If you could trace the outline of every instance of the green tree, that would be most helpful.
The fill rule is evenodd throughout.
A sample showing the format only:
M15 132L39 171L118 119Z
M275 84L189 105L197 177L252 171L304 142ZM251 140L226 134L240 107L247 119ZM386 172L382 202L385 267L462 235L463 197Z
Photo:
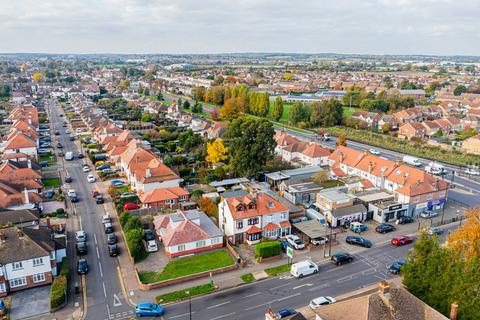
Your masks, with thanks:
M277 96L274 101L271 114L273 119L277 121L282 117L284 109L283 102L282 98L279 96Z
M309 116L307 111L303 103L296 101L298 102L294 102L289 114L289 123L292 124L296 124L301 121L305 121L307 120Z
M342 100L343 101L343 105L346 106L358 107L360 106L360 102L367 96L365 89L356 86L352 86L346 90Z
M143 114L141 118L142 122L151 122L152 120L152 115L150 114Z
M459 96L463 93L467 92L467 90L466 86L462 85L457 86L454 90L454 94L455 96Z
M254 119L242 117L232 121L229 125L225 134L224 138L229 149L230 161L231 166L234 173L240 176L247 177L257 174L266 163L273 158L276 144L273 138L275 132L272 125L268 120L262 119Z
M195 103L191 110L194 113L202 113L203 111L203 107L201 103L197 101L195 101Z
M190 107L190 102L187 100L186 99L183 103L183 108L185 109L189 109Z

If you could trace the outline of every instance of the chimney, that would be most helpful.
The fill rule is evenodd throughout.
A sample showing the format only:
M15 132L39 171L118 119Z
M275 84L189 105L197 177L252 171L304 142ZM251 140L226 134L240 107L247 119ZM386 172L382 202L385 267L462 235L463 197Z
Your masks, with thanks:
M372 162L369 162L368 169L368 173L371 173L373 168L373 166Z
M340 163L343 163L344 159L344 155L341 151L340 153Z
M23 239L24 234L23 233L21 229L19 229L18 228L17 233L19 239Z
M407 177L408 177L406 173L403 175L402 184L403 185L407 184L406 183Z
M25 204L29 204L30 203L29 198L28 192L26 188L24 189L25 203Z
M378 285L379 289L379 291L383 294L388 294L390 290L390 286L388 282L384 280L381 280Z
M153 175L151 175L151 171L150 168L147 168L146 171L145 177L148 178L149 178Z
M31 161L29 158L27 161L27 166L28 168L32 168Z
M451 305L450 316L450 320L457 320L458 312L458 304L457 302L453 302Z

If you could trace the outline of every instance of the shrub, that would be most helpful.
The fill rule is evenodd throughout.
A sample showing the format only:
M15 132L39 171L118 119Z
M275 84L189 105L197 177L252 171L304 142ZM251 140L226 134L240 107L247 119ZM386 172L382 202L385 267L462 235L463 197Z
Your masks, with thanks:
M217 217L218 215L218 208L215 202L209 198L204 197L200 197L197 199L197 203L201 210L205 212L206 214L210 216Z
M255 249L255 253L256 257L265 258L280 255L281 251L281 249L280 242L276 241L272 241L268 242L265 242L256 244Z
M139 228L135 229L132 229L125 232L125 236L128 247L131 255L134 261L134 262L138 262L144 259L147 255L147 254L143 245L143 229Z
M125 225L132 216L128 211L123 211L119 216L119 221L122 227L126 226Z
M60 272L61 277L62 276L69 277L69 266L68 261L66 257L65 256L62 260L62 264Z
M123 227L124 228L124 232L131 230L138 229L142 229L142 224L140 218L136 216L130 215L129 219L127 221Z
M66 276L62 275L56 277L53 281L50 294L51 294L50 299L50 308L52 309L56 308L60 306L64 303L66 298L67 280Z

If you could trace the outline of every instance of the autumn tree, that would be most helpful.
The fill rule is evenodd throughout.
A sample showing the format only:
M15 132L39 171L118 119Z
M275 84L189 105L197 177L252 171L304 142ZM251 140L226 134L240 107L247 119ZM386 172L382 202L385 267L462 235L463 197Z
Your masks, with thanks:
M346 146L347 144L346 145L347 135L345 133L341 133L338 138L337 142L337 146Z
M32 77L33 77L33 79L36 85L37 84L38 84L43 81L45 77L43 73L39 72L35 72Z
M324 170L320 170L314 175L313 180L316 184L320 185L329 180L329 175L328 171Z
M273 119L277 121L282 117L284 108L282 98L279 96L277 96L274 101L271 114Z
M210 113L210 115L213 121L217 121L220 117L220 114L217 108L213 108Z
M463 225L449 236L448 239L449 246L453 248L455 251L459 252L468 259L471 259L476 256L480 258L480 207L470 209L465 212L466 223Z
M208 216L215 217L217 217L218 208L216 203L212 200L211 199L206 197L200 196L197 200L197 204L201 210L205 212Z
M203 101L204 99L205 94L206 90L204 86L198 86L194 88L193 93L193 99L197 101Z
M221 139L217 138L214 142L210 143L207 143L207 155L205 160L210 163L214 164L215 163L221 162L227 159L228 159L228 148L224 146L224 145Z
M230 120L237 118L240 114L240 108L238 104L238 100L235 98L228 98L230 99L226 100L224 105L220 110L220 116L225 119Z

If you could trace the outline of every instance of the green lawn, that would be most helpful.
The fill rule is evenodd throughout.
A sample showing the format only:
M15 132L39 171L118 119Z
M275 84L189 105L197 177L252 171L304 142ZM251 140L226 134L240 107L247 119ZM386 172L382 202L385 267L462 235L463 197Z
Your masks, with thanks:
M330 180L321 183L320 186L326 188L330 188L335 187L342 186L345 184L341 181L337 180Z
M43 183L45 187L59 187L61 184L60 178L44 178L43 180L42 178L42 183Z
M356 110L358 109L351 107L353 108L347 107L343 107L343 113L344 117L349 118L353 115L354 112L359 111L361 110Z
M214 286L211 284L202 285L182 290L176 291L161 295L156 297L156 303L166 303L175 301L179 301L187 299L187 298L197 296L201 294L209 293L215 290ZM190 292L187 295L186 291Z
M46 161L49 163L55 163L56 161L56 156L54 154L50 153L51 154L45 154L39 155L39 162Z
M249 283L254 281L255 279L252 273L249 273L245 274L240 277L242 281L246 282L244 283Z
M153 272L149 272L139 273L139 277L142 283L153 283L185 276L198 273L221 268L233 265L234 261L225 250L221 250L208 253L182 258L174 259L169 262L161 273Z
M276 276L282 273L284 273L290 271L291 264L285 264L276 267L268 268L264 270L269 276Z

